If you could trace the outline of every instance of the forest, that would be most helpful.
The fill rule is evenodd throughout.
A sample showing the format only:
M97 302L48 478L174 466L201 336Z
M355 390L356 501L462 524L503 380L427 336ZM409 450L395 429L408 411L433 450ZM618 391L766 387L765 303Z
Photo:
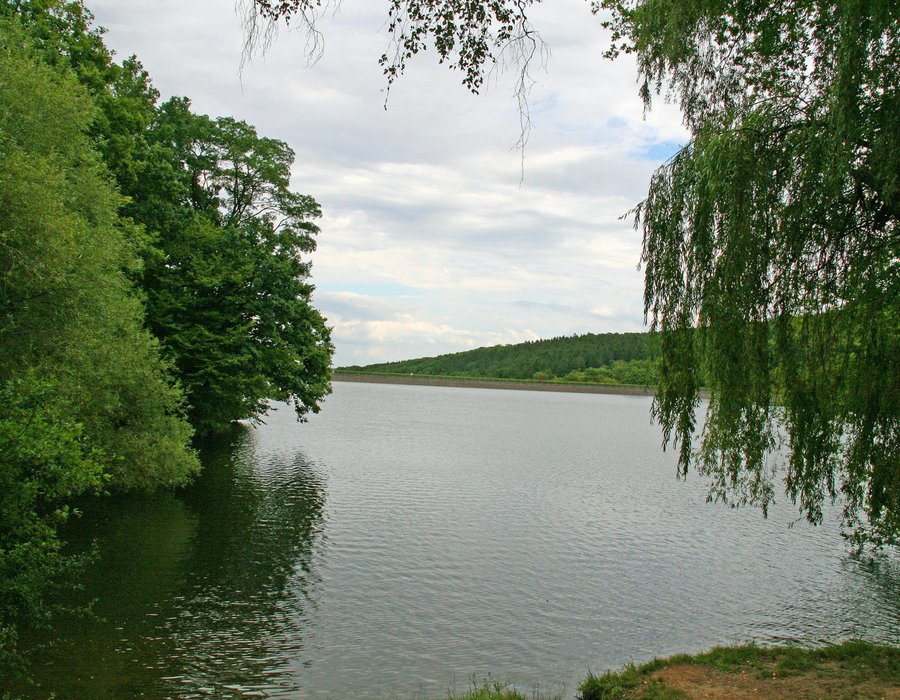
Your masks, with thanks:
M645 333L584 334L506 345L499 345L432 357L363 366L352 366L337 368L342 372L392 373L440 376L515 379L521 380L583 382L613 385L634 385L651 386L656 384L658 364L654 357L652 335Z
M312 197L291 191L289 181L293 153L285 143L258 135L253 126L229 117L213 118L193 112L188 98L163 100L136 56L117 62L82 2L1 0L0 7L0 675L23 669L21 636L51 621L53 594L80 562L63 552L57 530L75 511L78 497L175 487L187 483L200 468L192 437L221 431L237 419L261 419L271 400L291 401L301 419L329 392L332 346L325 320L311 304L308 254L314 249L320 208Z

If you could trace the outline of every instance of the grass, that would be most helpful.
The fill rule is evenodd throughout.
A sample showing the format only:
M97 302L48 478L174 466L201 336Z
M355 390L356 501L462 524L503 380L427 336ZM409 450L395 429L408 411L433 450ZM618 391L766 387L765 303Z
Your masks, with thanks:
M639 666L631 664L618 671L611 671L598 676L591 675L581 684L579 697L583 700L605 700L638 698L650 700L671 700L690 697L689 683L672 681L689 677L695 682L702 681L705 692L718 689L722 696L737 692L735 688L756 693L758 697L774 697L786 695L817 697L881 697L885 691L900 692L900 649L855 641L813 650L794 647L761 647L750 645L717 648L695 655L677 655L663 659L655 659Z
M472 678L473 687L461 694L451 693L445 700L564 700L560 694L546 695L536 690L531 692L527 695L511 687L510 683L501 682L490 678L479 683Z
M876 698L900 696L900 648L851 641L843 644L814 649L794 647L763 647L752 644L717 648L694 655L681 654L655 660L639 665L629 664L618 671L610 671L598 676L590 675L579 687L579 700L679 700L692 697L817 698ZM489 678L480 683L473 680L472 687L465 692L448 695L446 700L562 700L561 695L547 696L536 691L525 694L506 683Z

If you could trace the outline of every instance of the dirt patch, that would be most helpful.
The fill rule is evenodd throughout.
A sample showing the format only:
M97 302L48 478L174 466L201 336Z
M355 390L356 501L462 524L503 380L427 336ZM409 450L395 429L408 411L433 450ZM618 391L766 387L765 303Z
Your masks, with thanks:
M788 698L800 700L876 699L900 700L900 685L879 679L861 677L837 664L823 664L812 670L793 672L780 672L773 667L754 668L725 672L712 667L692 664L677 664L651 674L649 679L661 681L670 688L683 692L690 698L742 700L752 698Z

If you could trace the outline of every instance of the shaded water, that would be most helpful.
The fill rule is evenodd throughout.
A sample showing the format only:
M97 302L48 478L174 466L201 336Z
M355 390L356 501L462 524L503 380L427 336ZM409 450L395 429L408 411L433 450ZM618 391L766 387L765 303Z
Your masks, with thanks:
M302 426L283 408L259 429L241 428L204 449L205 473L188 492L100 503L68 535L76 548L97 539L102 556L85 578L102 621L79 621L64 628L64 639L37 668L42 686L64 698L180 697L433 697L466 688L472 674L512 680L518 687L573 693L585 674L656 656L746 640L815 644L853 638L900 643L900 564L894 557L859 561L848 557L832 511L821 529L808 527L786 503L773 508L768 521L752 510L737 511L706 504L702 479L674 480L674 455L661 452L659 432L649 421L650 399L639 397L338 383L321 414Z

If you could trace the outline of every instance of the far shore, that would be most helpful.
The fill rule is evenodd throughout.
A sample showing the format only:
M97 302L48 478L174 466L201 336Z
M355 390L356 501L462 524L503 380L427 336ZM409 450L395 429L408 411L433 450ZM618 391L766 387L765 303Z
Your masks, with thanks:
M652 387L624 385L578 384L574 383L501 380L466 378L447 378L411 375L397 375L335 372L332 379L338 382L356 382L453 387L515 390L627 395L632 396L654 396L654 391Z

